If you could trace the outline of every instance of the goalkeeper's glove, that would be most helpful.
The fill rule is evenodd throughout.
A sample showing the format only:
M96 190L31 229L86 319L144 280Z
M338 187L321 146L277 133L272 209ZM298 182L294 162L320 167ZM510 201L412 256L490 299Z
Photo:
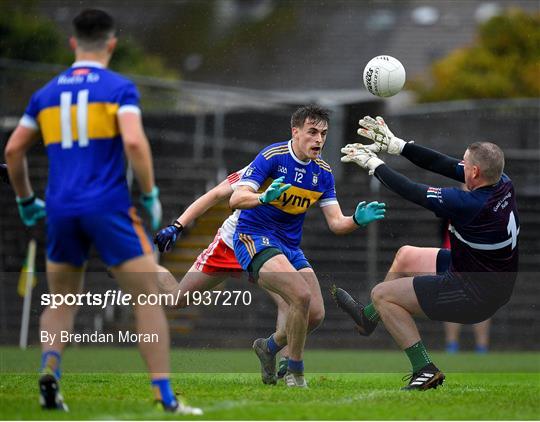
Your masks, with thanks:
M18 205L18 209L20 217L24 224L26 226L30 227L35 225L38 220L46 216L45 202L35 196L35 194L30 195L32 196L26 198L22 198L16 197L16 201Z
M356 147L352 147L351 145L347 145L347 146L341 149L341 151L344 155L340 160L345 163L352 162L356 164L365 169L369 170L369 174L372 175L377 167L385 163L380 159L377 156L374 152L364 146Z
M367 206L365 201L363 201L358 204L355 212L353 216L353 219L356 224L360 226L364 226L374 221L380 220L385 217L385 203L380 203L376 201L368 203Z
M181 235L184 227L177 219L172 224L162 229L155 234L153 243L157 245L160 252L168 252L174 248L176 242Z
M267 204L278 198L282 193L290 188L292 184L285 184L281 186L281 184L284 180L284 176L281 176L273 181L269 187L260 195L258 199L261 204Z
M140 202L146 210L149 215L151 219L151 228L153 231L158 229L161 223L162 215L162 207L161 203L159 199L159 189L155 186L149 193L143 193L140 198Z
M374 141L374 144L364 146L373 152L378 153L382 151L390 154L399 155L407 142L395 136L390 130L384 121L382 117L378 116L374 120L371 116L366 116L358 122L360 126L357 132L358 134ZM360 144L352 144L355 145L362 145Z

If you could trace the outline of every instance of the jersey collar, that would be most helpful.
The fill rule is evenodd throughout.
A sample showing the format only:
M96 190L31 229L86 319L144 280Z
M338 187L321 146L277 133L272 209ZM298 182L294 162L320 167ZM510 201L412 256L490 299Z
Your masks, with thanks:
M296 162L302 165L308 165L311 161L310 159L306 161L303 161L298 158L295 154L292 147L292 138L288 143L288 149L290 154Z
M77 61L74 63L73 63L72 67L87 67L102 68L106 67L101 63L96 61L92 61L88 60L86 61Z

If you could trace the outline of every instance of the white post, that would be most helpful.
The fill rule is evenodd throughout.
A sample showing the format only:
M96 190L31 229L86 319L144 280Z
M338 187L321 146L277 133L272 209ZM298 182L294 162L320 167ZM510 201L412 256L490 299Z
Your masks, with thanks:
M36 242L35 238L29 241L26 260L27 271L26 276L25 293L23 305L20 334L20 348L24 350L27 348L28 340L29 322L33 283L35 275Z

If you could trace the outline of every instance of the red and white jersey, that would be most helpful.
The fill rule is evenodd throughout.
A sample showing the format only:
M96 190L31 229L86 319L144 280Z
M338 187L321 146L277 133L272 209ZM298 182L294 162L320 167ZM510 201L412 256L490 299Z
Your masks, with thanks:
M223 223L220 229L221 239L228 247L234 250L233 238L236 228L241 210L235 210ZM232 189L234 190L238 187L238 183L249 166L249 165L234 173L232 173L226 178L229 182Z

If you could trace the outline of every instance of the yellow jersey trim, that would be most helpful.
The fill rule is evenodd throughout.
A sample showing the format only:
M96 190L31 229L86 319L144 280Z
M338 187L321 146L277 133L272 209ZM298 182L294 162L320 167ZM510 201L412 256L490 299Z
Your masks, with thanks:
M88 109L87 134L89 140L104 138L114 138L120 134L117 118L117 112L120 105L113 103L96 103L88 103ZM43 140L45 146L61 142L62 138L60 106L54 106L43 109L39 114L37 118L42 134ZM79 136L78 132L77 115L77 105L72 105L70 109L71 119L71 131L73 141L78 140Z

